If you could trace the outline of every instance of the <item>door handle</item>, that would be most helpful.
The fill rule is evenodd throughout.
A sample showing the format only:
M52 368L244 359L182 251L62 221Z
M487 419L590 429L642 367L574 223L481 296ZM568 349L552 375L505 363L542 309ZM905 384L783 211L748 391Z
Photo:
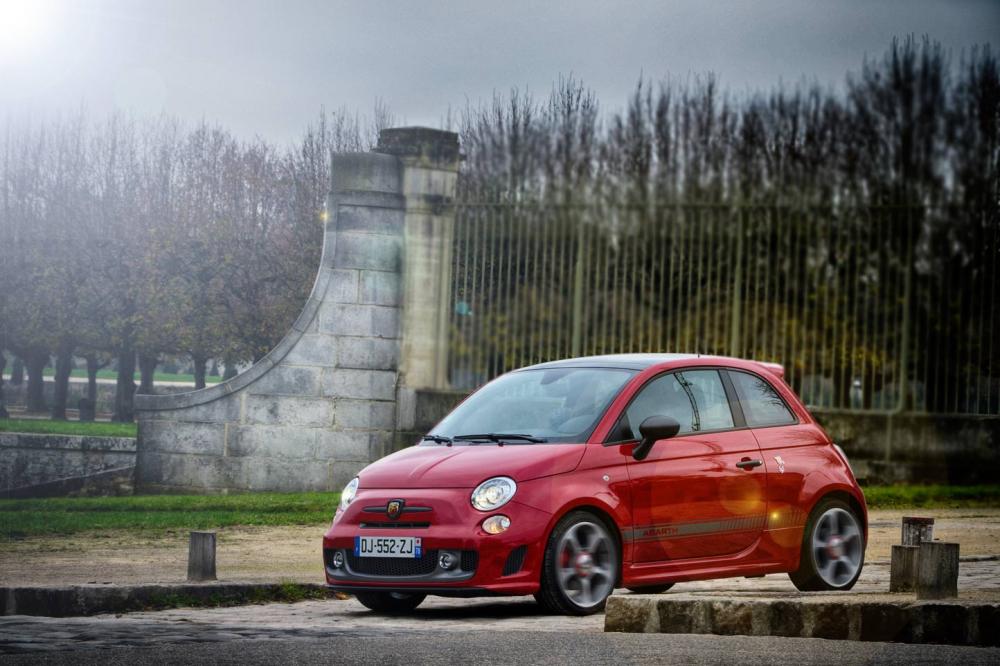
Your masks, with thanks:
M737 467L742 469L747 470L760 466L763 464L761 460L744 459L736 463Z

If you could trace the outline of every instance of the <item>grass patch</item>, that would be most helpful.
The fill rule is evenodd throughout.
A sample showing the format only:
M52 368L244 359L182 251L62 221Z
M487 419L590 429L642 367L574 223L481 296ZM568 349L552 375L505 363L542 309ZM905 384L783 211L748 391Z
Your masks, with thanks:
M133 423L83 422L77 421L58 421L39 419L0 419L0 432L77 435L108 437L137 437L137 426Z
M258 586L232 593L214 592L206 597L192 594L161 594L153 595L143 602L138 604L138 609L149 610L158 610L182 607L226 607L251 603L258 604L278 602L293 603L302 601L329 598L331 593L325 589L315 585L304 585L292 582L283 582L275 586Z
M937 508L1000 507L1000 484L984 485L959 486L947 485L907 485L873 486L863 488L869 509Z
M330 522L341 493L249 493L230 495L160 495L96 498L54 498L27 500L0 500L0 538L8 539L32 536L69 534L87 531L119 531L124 530L157 531L211 529L234 526L268 526L319 525Z

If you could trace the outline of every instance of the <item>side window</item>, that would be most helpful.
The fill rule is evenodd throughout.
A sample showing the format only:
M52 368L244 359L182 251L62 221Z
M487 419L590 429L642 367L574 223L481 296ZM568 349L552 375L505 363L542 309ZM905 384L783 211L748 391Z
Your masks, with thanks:
M698 370L672 373L658 377L645 386L628 407L626 413L628 424L631 428L633 438L639 438L638 426L647 418L656 415L670 416L681 424L680 433L686 433L710 430L719 430L733 427L733 421L726 394L718 373L713 370Z
M731 370L729 373L736 390L748 425L752 427L760 427L795 423L796 419L776 390L765 380L755 375Z
M698 370L675 373L684 390L688 393L695 408L692 417L690 430L685 429L686 424L682 423L681 432L694 431L708 431L732 428L734 424L727 396L718 372L714 370Z

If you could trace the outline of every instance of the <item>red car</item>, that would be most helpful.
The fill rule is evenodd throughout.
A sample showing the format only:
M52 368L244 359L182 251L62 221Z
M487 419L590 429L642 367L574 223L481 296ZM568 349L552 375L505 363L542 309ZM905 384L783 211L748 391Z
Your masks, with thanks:
M867 533L867 506L843 452L832 442L783 380L780 365L729 358L665 354L599 356L546 363L510 372L485 385L459 405L418 444L372 463L347 485L323 545L328 586L355 595L368 609L400 613L414 609L427 596L534 595L545 608L570 615L599 611L615 587L658 593L681 581L787 572L799 590L848 590L862 570Z

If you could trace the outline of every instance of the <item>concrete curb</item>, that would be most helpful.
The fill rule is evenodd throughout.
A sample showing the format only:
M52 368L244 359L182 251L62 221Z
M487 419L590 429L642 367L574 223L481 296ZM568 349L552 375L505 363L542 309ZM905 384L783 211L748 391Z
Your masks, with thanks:
M979 646L1000 646L1000 604L956 600L952 602L868 599L864 595L818 598L725 598L675 594L664 597L644 595L613 596L608 600L605 621L605 632L671 633L797 637L888 642L927 643Z
M85 585L58 587L0 587L0 615L32 615L56 617L82 616L103 613L116 613L177 606L209 606L297 600L304 597L333 596L324 585L317 584L241 583L209 583L205 584L105 585Z

